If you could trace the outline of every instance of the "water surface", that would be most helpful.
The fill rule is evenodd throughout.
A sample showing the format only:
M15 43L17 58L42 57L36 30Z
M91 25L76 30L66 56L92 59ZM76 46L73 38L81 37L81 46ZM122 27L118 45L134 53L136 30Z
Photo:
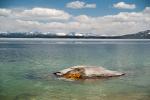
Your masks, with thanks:
M91 40L93 39L0 39L0 100L149 100L150 98L150 44L150 40L110 40L105 39L101 40L97 39ZM106 68L119 71L128 73L124 76L117 78L98 80L91 80L71 82L69 81L59 80L51 76L51 73L74 65L82 65L103 66Z

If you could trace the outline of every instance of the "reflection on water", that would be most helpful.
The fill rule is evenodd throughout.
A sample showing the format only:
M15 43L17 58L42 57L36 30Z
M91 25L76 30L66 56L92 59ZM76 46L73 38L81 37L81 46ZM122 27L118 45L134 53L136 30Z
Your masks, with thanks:
M34 40L26 39L1 39L0 42L0 100L149 100L150 96L150 59L150 45L149 47L150 41L148 40L92 40L76 40L66 39L68 40L60 39L37 39L39 40L33 39ZM127 75L120 77L116 78L99 80L69 81L59 80L53 77L51 73L74 65L84 65L103 66L109 69L115 70L128 73Z

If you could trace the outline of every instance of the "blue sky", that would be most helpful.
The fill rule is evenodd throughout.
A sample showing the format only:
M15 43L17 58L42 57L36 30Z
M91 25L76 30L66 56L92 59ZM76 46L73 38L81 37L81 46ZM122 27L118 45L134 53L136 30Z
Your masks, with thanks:
M119 35L133 33L150 29L150 0L0 0L0 32L27 32L32 31L49 32L53 32L61 34L66 34L70 32L85 33L92 33L100 35Z
M25 8L42 7L51 8L60 9L64 10L74 15L86 14L89 15L93 16L97 16L102 15L100 16L111 14L116 14L120 12L121 11L129 11L127 12L136 11L140 11L144 9L145 7L150 6L150 0L79 0L87 3L95 3L97 7L94 9L79 9L81 10L73 9L69 9L64 6L69 2L73 1L77 1L75 0L0 0L0 8ZM117 9L113 8L113 4L114 4L118 2L121 2L119 1L125 2L131 4L135 4L137 6L136 9L131 10L125 9Z

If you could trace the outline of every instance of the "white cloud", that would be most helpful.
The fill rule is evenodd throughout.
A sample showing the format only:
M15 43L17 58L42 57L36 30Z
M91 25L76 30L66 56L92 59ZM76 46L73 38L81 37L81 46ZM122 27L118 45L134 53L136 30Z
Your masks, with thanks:
M68 4L67 2L66 7L74 9L78 9L87 8L96 8L96 4L90 4L80 1L74 1L69 3Z
M150 14L150 7L146 7L144 11L143 12L143 13L148 14Z
M6 9L0 9L0 16L9 16L13 18L16 18L26 20L67 20L71 17L69 13L68 15L68 13L63 11L63 10L52 9L46 8L35 8L31 9L20 10L12 9L14 10Z
M11 10L7 9L0 9L0 16L8 16L11 12Z
M22 12L21 13L21 18L23 16L24 18L25 16L28 17L34 18L33 17L36 19L40 19L40 20L44 18L45 19L61 19L65 20L69 19L70 15L67 13L61 10L52 9L46 8L34 8L30 10L25 10Z
M87 4L86 3L85 8L96 8L96 4Z
M126 12L122 12L116 15L109 15L101 17L91 17L84 15L82 15L75 17L75 20L80 23L81 23L80 28L84 26L87 27L84 31L96 33L99 33L99 35L117 35L128 34L138 32L142 30L146 30L150 29L150 13L148 13L150 10L150 9L148 6L144 11L140 12L130 12L132 13ZM84 25L85 24L87 25Z
M68 17L63 20L64 18L62 20L58 20L63 16L59 16L59 14L54 13L50 14L52 13L49 14L49 9L48 12L42 12L42 16L40 12L31 13L31 11L35 8L31 9L19 11L14 10L16 9L6 9L11 11L11 14L9 14L6 16L0 16L0 31L20 32L29 31L36 31L47 32L66 33L72 32L83 33L94 33L100 35L119 35L133 33L141 31L150 29L150 7L146 7L143 11L139 12L121 12L115 15L111 15L103 16L92 17L87 15L83 15L75 16L71 15L64 11L60 11L72 17ZM50 19L52 18L53 19L53 16L55 16L55 20L51 20L50 21L47 17L48 15ZM30 13L23 13L27 11L28 12L29 11ZM35 15L39 16L36 18L35 19L36 16ZM39 14L34 14L37 13ZM28 15L29 17L26 16ZM1 8L0 10L1 12Z
M135 9L136 7L136 5L134 4L128 4L124 2L120 2L113 5L113 7L120 9Z

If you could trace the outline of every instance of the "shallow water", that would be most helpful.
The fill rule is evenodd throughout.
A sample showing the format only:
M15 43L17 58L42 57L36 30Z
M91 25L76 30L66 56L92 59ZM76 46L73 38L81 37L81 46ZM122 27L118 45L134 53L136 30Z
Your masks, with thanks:
M90 39L84 40L86 39L0 39L0 100L149 100L150 98L150 44L150 40L102 40L96 39L94 40ZM109 79L95 80L74 81L70 81L60 80L55 78L50 74L56 71L75 65L83 65L102 66L109 69L120 71L127 73L126 75L121 77Z

